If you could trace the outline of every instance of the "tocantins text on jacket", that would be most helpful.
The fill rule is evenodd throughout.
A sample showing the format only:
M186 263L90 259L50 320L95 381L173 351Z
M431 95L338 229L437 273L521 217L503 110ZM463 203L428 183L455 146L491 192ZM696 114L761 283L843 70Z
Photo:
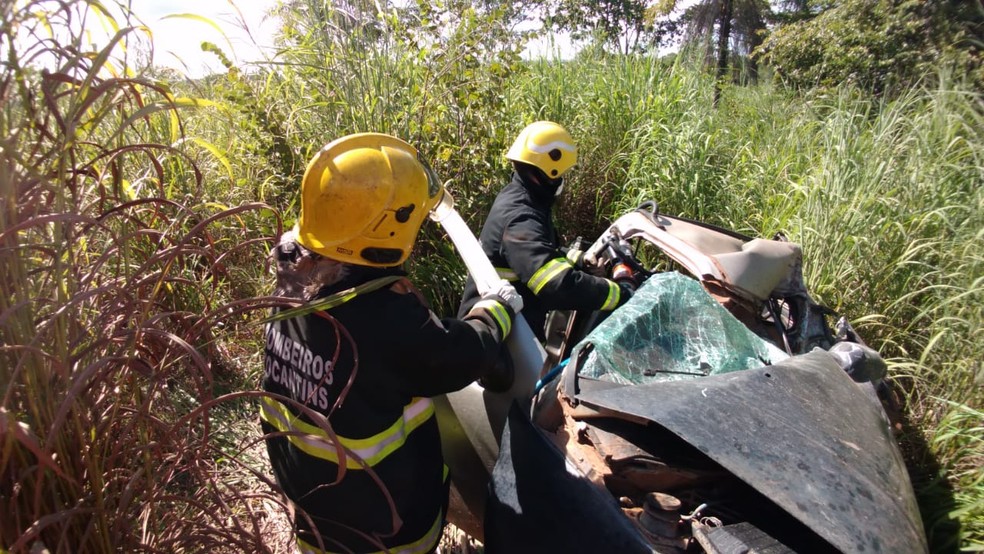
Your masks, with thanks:
M439 320L411 285L394 270L358 268L342 282L320 291L314 301L329 299L331 309L273 321L266 326L264 390L272 394L261 403L261 420L274 473L280 486L299 509L295 519L301 551L380 551L429 552L438 542L446 509L448 484L431 397L459 389L481 376L495 361L503 331L485 310L476 310L461 320Z

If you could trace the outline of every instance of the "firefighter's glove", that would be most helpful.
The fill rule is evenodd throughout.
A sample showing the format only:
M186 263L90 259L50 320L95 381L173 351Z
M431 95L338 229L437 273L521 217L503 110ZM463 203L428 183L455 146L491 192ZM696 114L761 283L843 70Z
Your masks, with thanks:
M583 257L581 263L577 268L589 274L597 277L606 278L608 273L604 263L596 258L590 257Z
M500 280L497 284L484 295L483 298L490 295L497 297L507 304L512 311L513 315L517 314L523 309L523 301L522 297L512 285L507 280Z
M508 350L504 345L500 345L500 349L494 366L478 380L482 387L490 391L499 393L508 391L511 387L513 383L515 375L514 365Z
M629 280L622 280L617 282L620 290L620 296L618 306L624 305L633 295L636 289L636 288L633 282Z
M566 255L567 260L577 269L584 270L585 268L584 261L585 252L578 247L573 246L567 250Z
M498 284L484 294L473 309L480 309L488 313L499 329L499 340L504 340L509 335L516 313L522 309L523 305L522 298L512 285L501 279Z

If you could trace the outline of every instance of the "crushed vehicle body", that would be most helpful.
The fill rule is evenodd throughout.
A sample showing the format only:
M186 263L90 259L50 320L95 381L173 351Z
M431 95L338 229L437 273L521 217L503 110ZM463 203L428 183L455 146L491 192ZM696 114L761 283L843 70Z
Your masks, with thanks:
M630 301L604 319L599 313L555 313L549 323L544 365L529 397L503 398L474 385L437 403L454 492L448 520L485 542L488 552L570 552L926 552L928 547L909 478L876 390L883 382L884 362L863 344L844 319L832 330L826 320L835 314L813 302L802 280L800 247L783 240L754 239L708 225L656 213L650 205L621 216L586 252L599 269L629 263L639 286Z

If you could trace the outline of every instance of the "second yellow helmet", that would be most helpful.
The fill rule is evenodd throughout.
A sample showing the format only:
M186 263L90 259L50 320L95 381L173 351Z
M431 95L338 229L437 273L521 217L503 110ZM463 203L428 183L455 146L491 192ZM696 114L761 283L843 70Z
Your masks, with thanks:
M505 157L512 161L530 164L540 169L551 179L559 178L577 163L577 150L572 137L565 128L556 123L548 121L538 121L529 125L522 130Z
M424 219L441 198L443 187L433 171L418 156L417 150L403 140L382 133L360 133L339 138L325 146L308 164L303 178L300 216L296 229L298 242L310 250L329 258L348 263L379 267L389 267L401 264L409 255Z

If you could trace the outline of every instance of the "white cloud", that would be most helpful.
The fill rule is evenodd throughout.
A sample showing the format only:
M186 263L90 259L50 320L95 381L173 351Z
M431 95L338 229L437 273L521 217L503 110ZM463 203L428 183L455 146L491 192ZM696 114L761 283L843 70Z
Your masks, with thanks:
M544 33L531 39L527 44L522 54L525 59L545 58L550 59L560 59L567 60L572 59L578 49L568 33Z

